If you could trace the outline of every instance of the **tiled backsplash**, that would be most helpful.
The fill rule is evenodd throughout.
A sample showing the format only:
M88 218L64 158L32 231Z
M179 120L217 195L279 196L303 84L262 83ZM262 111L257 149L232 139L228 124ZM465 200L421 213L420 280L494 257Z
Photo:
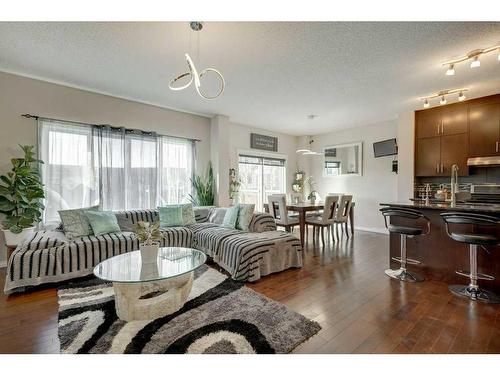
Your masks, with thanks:
M437 190L446 189L449 191L451 190L451 183L449 182L447 183L430 183L430 197L434 197ZM425 198L426 183L414 183L414 198ZM458 183L458 191L470 192L472 183Z
M471 185L476 184L496 183L500 184L500 167L471 167L469 170L469 176L463 176L458 178L459 184L459 191L465 191L470 192ZM425 184L429 182L431 190L431 197L433 197L436 191L442 188L450 189L451 176L441 176L439 177L416 177L414 185L414 198L419 198L425 196Z

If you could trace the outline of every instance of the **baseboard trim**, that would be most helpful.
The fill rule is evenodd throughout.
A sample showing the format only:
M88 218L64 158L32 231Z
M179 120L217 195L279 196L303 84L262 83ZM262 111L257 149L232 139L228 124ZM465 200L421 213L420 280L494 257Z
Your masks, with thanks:
M358 230L367 232L371 232L375 233L384 234L388 235L388 232L386 228L367 227L359 226L354 226L355 230Z

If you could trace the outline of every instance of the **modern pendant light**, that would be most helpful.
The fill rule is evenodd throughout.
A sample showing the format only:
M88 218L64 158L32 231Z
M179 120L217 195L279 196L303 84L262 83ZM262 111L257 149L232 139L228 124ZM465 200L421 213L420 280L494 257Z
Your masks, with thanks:
M169 88L174 91L178 91L183 90L189 87L194 81L195 89L200 96L205 99L210 100L214 99L220 96L223 92L225 88L225 81L223 75L217 70L213 68L205 68L199 74L192 59L188 53L184 54L188 67L189 71L179 75L170 81ZM201 78L209 72L215 73L219 77L220 81L220 89L217 94L213 96L209 96L205 94L201 91ZM193 31L198 32L202 30L203 26L202 22L191 22L190 27ZM189 76L189 80L186 84L179 86L175 86L176 82L185 78ZM199 49L199 34L198 37L198 51Z
M445 97L446 96L442 96L440 102L441 105L445 105L447 102L447 101Z
M464 94L462 93L464 92L460 92L458 98L459 101L464 101L466 98Z
M428 108L430 106L429 102L427 98L425 98L423 106L424 108Z

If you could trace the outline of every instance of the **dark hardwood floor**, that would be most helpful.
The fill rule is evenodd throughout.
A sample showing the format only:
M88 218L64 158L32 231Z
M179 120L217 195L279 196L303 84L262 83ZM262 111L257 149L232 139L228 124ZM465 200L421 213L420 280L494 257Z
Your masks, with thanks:
M387 278L383 271L388 266L389 240L385 235L357 231L351 240L344 237L339 244L331 244L325 249L312 246L311 235L304 256L304 268L268 276L249 287L287 305L296 311L320 323L322 330L294 351L298 353L500 353L500 306L475 303L452 296L444 283L427 281L416 284L405 284ZM29 293L0 297L0 353L57 353L59 349L57 334L57 301L55 288L46 288ZM3 291L4 269L0 269L0 286Z

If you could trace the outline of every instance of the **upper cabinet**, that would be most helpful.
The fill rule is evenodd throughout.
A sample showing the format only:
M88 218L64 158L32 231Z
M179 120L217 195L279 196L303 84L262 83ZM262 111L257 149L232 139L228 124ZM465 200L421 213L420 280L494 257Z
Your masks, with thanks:
M451 174L451 166L456 163L459 167L459 175L468 175L468 169L467 164L469 140L468 137L468 125L467 106L459 104L454 106L433 108L432 110L416 112L415 173L416 176L443 176Z
M491 156L500 155L499 143L500 139L500 103L478 103L469 107L470 141L470 156L474 157L481 156Z
M416 116L416 121L417 139L426 138L445 135L449 135L467 133L468 129L467 112L467 106L463 106L458 108L449 109L445 107L441 108L436 108L428 111L418 112Z

